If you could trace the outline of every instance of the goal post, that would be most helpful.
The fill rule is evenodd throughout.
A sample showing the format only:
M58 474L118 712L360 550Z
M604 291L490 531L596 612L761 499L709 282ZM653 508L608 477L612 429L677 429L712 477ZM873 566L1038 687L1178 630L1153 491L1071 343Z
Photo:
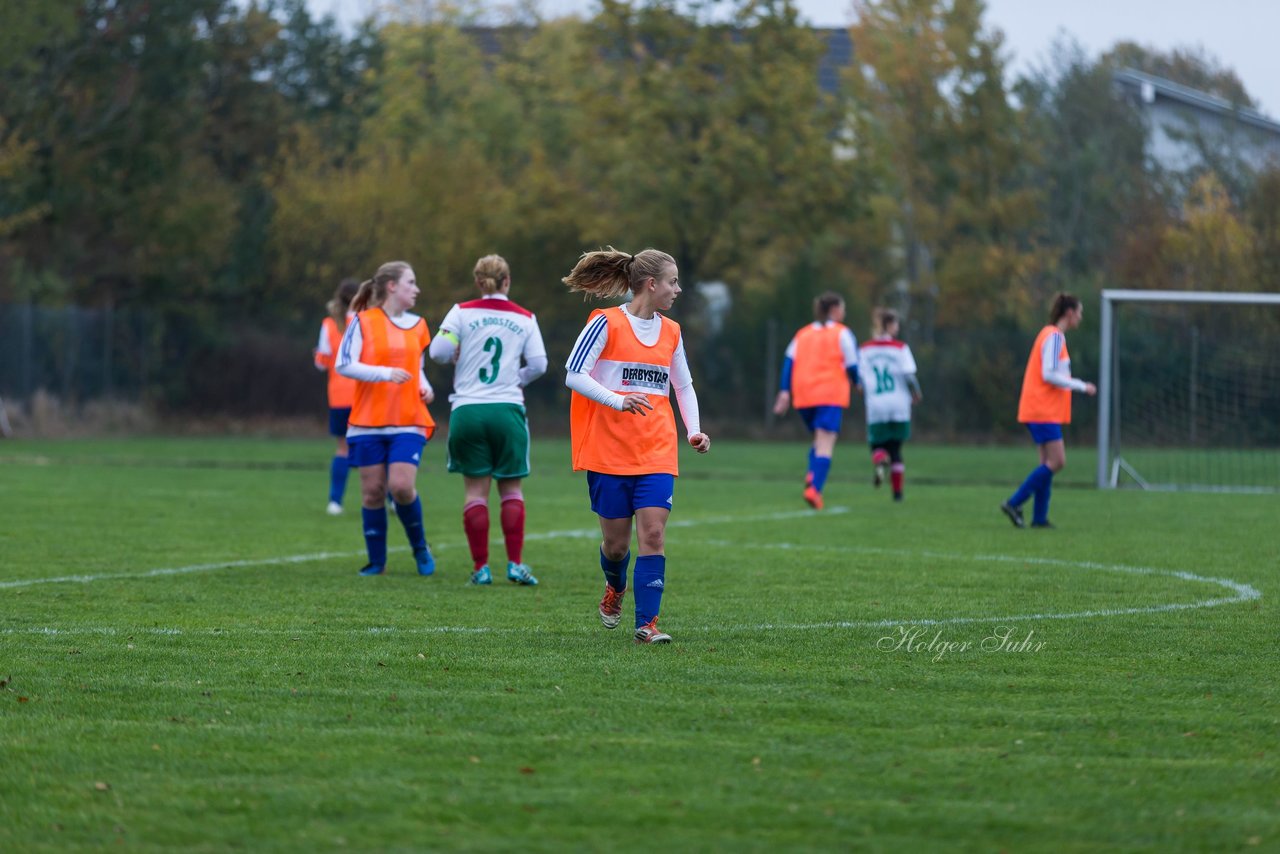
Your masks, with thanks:
M1104 290L1101 295L1097 483L1101 490L1131 485L1141 488L1257 492L1280 492L1280 347L1280 293L1267 293Z

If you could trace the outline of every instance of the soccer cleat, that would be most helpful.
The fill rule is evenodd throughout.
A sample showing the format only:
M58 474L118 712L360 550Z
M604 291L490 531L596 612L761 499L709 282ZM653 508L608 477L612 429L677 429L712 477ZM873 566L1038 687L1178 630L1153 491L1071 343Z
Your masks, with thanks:
M599 607L599 615L602 623L606 629L614 629L619 625L621 618L621 607L627 589L616 590L611 586L606 584L605 592Z
M507 580L513 583L525 586L536 586L538 582L537 578L532 575L528 566L522 563L508 562L507 571Z
M422 576L429 576L433 574L435 570L435 561L428 545L420 550L414 552L414 557L417 567L418 574Z
M635 630L634 639L637 644L662 644L669 643L673 640L670 635L663 632L657 628L657 617Z
M472 572L468 582L469 585L478 586L490 585L492 582L491 572L487 564Z
M813 487L809 486L804 490L803 495L804 500L815 510L823 510L823 499L822 494Z
M1020 509L1005 502L1000 505L1000 510L1008 517L1015 528L1024 528L1025 526L1023 515Z
M903 493L895 493L893 496L893 502L903 502Z
M381 575L385 573L385 567L371 564L369 564L359 570L359 574L363 576L370 576Z
M1047 520L1046 520L1042 522L1037 522L1033 521L1030 525L1030 528L1037 529L1053 529L1057 527Z
M328 503L326 509L327 514L333 516L341 515L343 513L343 509L342 505L335 501L330 500Z

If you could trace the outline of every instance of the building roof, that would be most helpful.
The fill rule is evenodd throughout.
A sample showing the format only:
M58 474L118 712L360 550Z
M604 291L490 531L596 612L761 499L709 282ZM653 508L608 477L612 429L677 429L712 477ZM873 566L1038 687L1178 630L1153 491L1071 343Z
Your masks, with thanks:
M1185 86L1163 78L1133 69L1127 68L1114 72L1113 79L1118 83L1138 90L1144 102L1151 103L1158 96L1230 119L1280 137L1280 123L1254 110L1243 107L1226 99Z

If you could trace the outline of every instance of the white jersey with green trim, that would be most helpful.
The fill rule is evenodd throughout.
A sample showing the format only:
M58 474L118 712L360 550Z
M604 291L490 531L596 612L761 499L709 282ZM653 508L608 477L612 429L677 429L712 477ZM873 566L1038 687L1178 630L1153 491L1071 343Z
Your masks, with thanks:
M908 377L914 378L917 367L909 346L900 340L889 338L875 338L863 343L859 350L859 378L863 388L867 423L909 422L911 418L912 398Z
M458 340L458 357L454 367L453 392L449 398L453 407L481 403L524 403L523 386L546 370L546 350L535 315L501 294L493 294L483 298L454 305L441 323L436 341L450 333ZM536 373L521 368L522 358L526 365L541 365ZM437 354L433 346L432 357Z

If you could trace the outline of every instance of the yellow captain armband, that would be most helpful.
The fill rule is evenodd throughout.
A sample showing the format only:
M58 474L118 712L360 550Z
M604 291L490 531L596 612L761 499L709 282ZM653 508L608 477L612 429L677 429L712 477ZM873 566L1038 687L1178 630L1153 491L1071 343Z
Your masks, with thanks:
M450 331L441 331L439 335L452 343L456 347L460 345L460 341L456 334Z

